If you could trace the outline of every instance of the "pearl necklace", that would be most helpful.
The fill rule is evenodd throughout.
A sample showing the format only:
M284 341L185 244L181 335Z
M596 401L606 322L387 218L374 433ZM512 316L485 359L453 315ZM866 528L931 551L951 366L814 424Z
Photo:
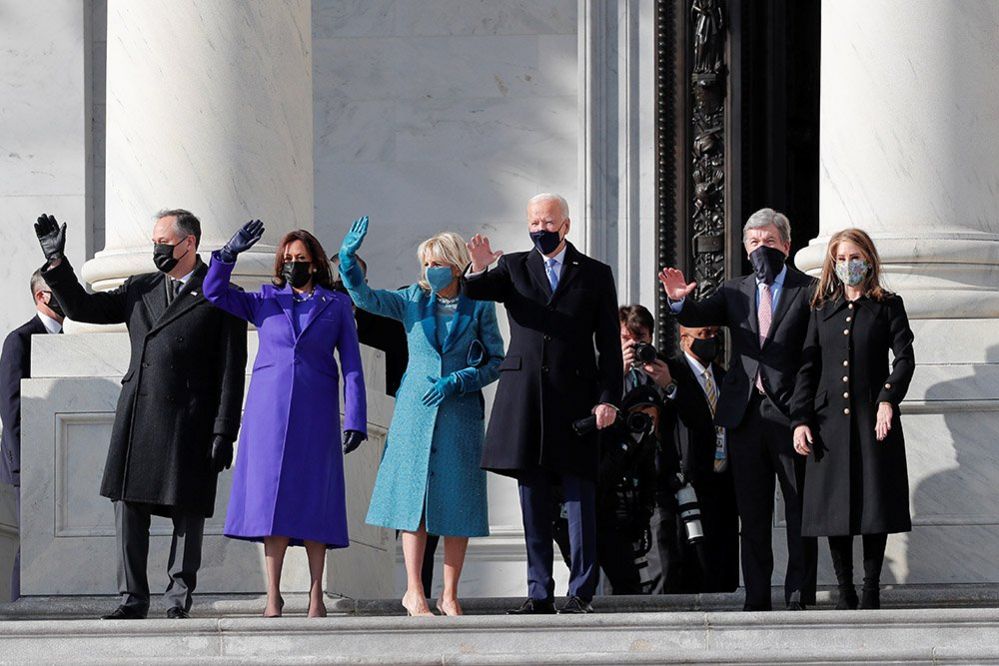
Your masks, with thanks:
M314 297L315 293L315 289L311 289L307 294L303 295L293 291L293 300L298 303L306 302Z

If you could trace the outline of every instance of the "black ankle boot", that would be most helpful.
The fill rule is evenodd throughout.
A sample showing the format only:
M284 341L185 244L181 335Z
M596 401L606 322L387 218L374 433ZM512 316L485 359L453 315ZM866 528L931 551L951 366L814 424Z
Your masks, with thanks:
M830 552L834 570L837 580L839 593L836 610L849 610L856 609L859 603L857 593L853 581L852 542L852 536L840 536L838 537L829 537Z
M860 605L860 609L880 609L880 590L878 585L870 586L865 584L862 590L862 595Z
M858 608L859 600L855 586L851 584L847 586L839 585L838 599L836 607L837 610L853 610Z

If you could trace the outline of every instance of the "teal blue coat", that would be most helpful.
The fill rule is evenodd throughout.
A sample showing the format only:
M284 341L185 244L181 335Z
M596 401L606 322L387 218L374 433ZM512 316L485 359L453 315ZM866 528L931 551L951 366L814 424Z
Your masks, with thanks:
M382 527L411 531L417 530L424 515L428 533L449 536L488 536L486 474L480 467L484 433L484 403L481 389L498 378L498 368L504 356L504 343L498 328L494 304L461 297L442 347L438 345L435 314L436 297L415 284L399 291L373 290L367 286L358 267L341 275L354 303L363 310L402 321L406 330L410 360L396 396L395 409L365 522ZM434 379L456 372L462 391L433 408L423 406L422 398Z

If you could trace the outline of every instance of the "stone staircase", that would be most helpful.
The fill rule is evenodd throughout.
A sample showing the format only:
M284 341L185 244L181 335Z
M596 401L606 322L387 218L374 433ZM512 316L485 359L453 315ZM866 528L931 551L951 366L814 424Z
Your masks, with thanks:
M748 613L731 610L739 595L597 598L598 612L587 616L514 617L498 614L518 599L468 599L465 617L401 618L397 601L330 600L330 618L303 618L305 598L289 598L284 619L255 618L263 604L255 597L201 598L193 619L182 621L162 619L162 609L154 609L150 620L109 622L89 619L115 605L113 599L94 597L24 600L1 607L0 663L57 663L61 664L172 663L253 664L259 663L398 664L704 664L999 663L999 612L995 589L983 588L952 592L944 604L931 608L907 608L920 598L926 605L934 595L925 591L886 592L882 611L830 611L830 594L821 592L818 609L805 612Z

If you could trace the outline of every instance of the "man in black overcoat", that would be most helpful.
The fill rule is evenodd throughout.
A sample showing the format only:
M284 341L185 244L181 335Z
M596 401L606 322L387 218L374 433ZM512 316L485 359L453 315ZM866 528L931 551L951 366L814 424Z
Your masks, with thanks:
M744 225L743 242L755 273L726 281L708 298L698 301L690 297L697 283L687 283L681 271L665 267L659 276L679 323L686 327L727 326L731 334L732 358L716 405L715 424L726 428L729 460L732 466L741 525L742 566L746 593L745 610L770 610L773 563L771 536L776 478L784 500L788 557L784 588L786 608L797 611L814 602L816 539L801 537L802 495L804 460L793 451L789 404L793 390L810 313L809 303L816 281L785 263L790 251L790 227L786 216L766 207L753 214Z
M467 297L504 303L509 319L511 335L508 353L499 368L500 378L483 452L482 468L518 479L527 550L529 598L513 614L554 613L552 514L552 486L562 486L568 515L571 556L569 602L559 611L569 613L590 612L598 575L596 549L595 497L599 458L598 438L595 431L580 437L572 429L573 422L593 415L597 431L613 425L622 391L622 370L614 277L608 266L584 255L565 239L571 225L565 200L558 195L544 194L534 197L528 204L528 227L536 249L504 256L491 250L487 237L475 236L468 244L472 262L462 284ZM486 270L497 259L496 268Z
M246 323L210 305L201 292L207 267L196 254L202 232L197 217L180 209L159 212L153 230L153 260L160 272L132 276L114 290L89 294L84 290L64 254L66 225L59 226L54 217L42 215L35 228L47 262L42 274L70 319L93 324L126 324L132 353L118 402L100 494L114 502L116 524L118 584L123 597L121 605L104 619L137 619L147 616L150 592L146 572L151 514L166 516L173 520L173 538L168 566L169 582L165 595L170 618L188 618L200 562L204 522L214 511L218 472L230 466L241 415L247 354Z
M664 437L664 446L675 445L678 449L682 476L694 486L700 507L704 541L696 549L688 544L684 525L676 514L677 506L674 496L665 497L660 510L672 519L663 522L676 526L671 535L667 529L660 532L660 538L677 540L660 544L660 551L665 550L675 556L661 558L672 566L664 574L665 592L697 593L704 592L731 592L739 587L739 525L732 471L728 459L728 444L726 430L714 423L714 412L726 372L716 360L721 349L718 327L690 328L680 327L680 354L668 361L670 373L676 385L675 397L671 403L676 415L675 443ZM671 479L662 479L659 485L665 489Z
M61 333L64 316L62 309L43 279L39 270L31 275L30 286L36 313L30 320L11 332L5 339L0 357L0 415L3 427L0 445L0 482L14 486L16 514L15 519L19 521L20 495L21 407L21 380L31 378L31 339L32 335L56 334ZM15 555L11 578L11 601L17 600L20 595L20 546Z

